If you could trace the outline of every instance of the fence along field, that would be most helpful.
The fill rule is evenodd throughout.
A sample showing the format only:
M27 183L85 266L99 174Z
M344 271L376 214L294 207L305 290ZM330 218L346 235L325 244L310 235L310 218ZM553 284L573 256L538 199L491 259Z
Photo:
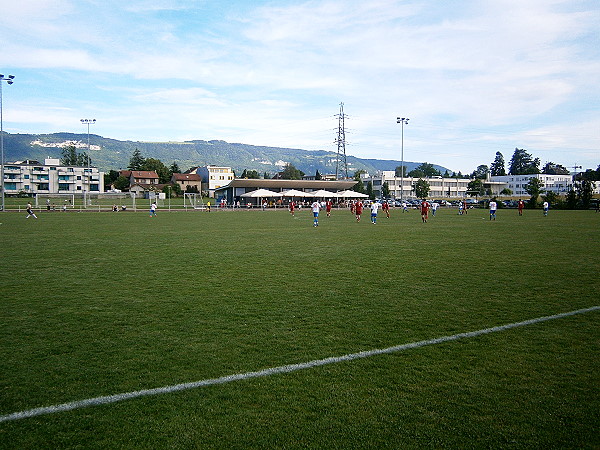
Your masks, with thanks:
M514 211L500 211L496 222L489 223L485 211L474 211L465 217L444 210L424 225L416 212L394 213L390 219L357 224L348 211L336 211L315 230L307 210L293 218L284 210L213 214L160 211L155 221L144 214L41 214L39 221L25 221L20 213L7 213L1 217L3 260L11 263L0 275L3 296L0 415L39 407L244 373L432 339L593 307L598 216L591 212L553 212L546 218L532 210L519 219ZM543 444L597 446L598 312L591 312L476 337L295 372L9 422L0 423L0 443L16 447L39 445L92 445L217 446L227 444L255 447L300 443L355 446L442 445Z

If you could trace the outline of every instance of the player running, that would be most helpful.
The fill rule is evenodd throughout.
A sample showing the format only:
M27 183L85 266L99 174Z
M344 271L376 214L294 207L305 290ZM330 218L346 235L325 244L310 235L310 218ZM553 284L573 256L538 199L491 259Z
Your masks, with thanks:
M385 199L381 207L383 209L381 210L385 212L387 218L389 219L390 217L390 209L389 204Z

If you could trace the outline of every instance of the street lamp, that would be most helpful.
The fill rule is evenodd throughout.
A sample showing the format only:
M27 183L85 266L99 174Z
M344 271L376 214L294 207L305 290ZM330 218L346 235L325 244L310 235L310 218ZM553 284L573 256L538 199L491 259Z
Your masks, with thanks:
M1 182L1 188L2 212L6 211L5 210L5 194L4 171L4 167L5 163L4 158L3 127L2 108L2 82L6 81L8 85L13 84L14 75L9 75L6 77L2 74L0 74L0 154L1 152L0 160L1 172L0 176Z
M403 199L403 181L405 168L404 167L403 145L403 130L404 124L408 124L409 118L403 118L397 117L397 123L401 123L402 134L401 145L401 160L402 158L401 167L401 202Z
M89 128L91 124L95 124L96 119L80 119L81 123L88 126L87 127L87 164L88 186L88 190L91 191L91 181L90 160L90 128ZM84 202L84 206L87 207L86 198L86 193L84 188L84 193L83 198Z

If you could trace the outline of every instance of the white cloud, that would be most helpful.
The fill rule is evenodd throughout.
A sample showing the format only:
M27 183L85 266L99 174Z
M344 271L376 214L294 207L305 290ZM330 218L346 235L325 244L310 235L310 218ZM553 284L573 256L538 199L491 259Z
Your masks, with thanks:
M341 100L347 105L350 151L361 156L396 157L399 135L395 115L407 115L415 120L408 126L413 154L428 155L451 161L461 154L469 164L483 148L492 154L503 146L557 146L555 128L581 129L575 147L582 150L598 148L595 129L599 119L598 109L591 106L600 96L596 75L600 72L597 43L600 12L594 2L558 0L488 0L445 3L432 0L321 1L218 4L171 0L84 3L59 0L49 2L26 0L0 19L2 31L21 29L19 36L3 43L0 66L40 72L51 68L53 89L44 94L46 100L66 98L74 110L97 111L109 131L147 139L146 132L160 139L197 138L219 138L259 144L332 149L336 125L332 119ZM54 123L68 123L68 113L53 112ZM73 93L72 79L78 79L79 96Z

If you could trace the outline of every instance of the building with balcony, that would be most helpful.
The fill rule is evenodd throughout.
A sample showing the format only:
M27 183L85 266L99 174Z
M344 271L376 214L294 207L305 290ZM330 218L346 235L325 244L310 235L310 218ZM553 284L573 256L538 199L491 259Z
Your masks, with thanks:
M30 194L82 194L86 192L104 192L104 172L99 172L97 167L62 166L59 159L47 158L43 164L34 160L7 162L4 166L4 186L6 195L23 193Z
M368 174L361 174L361 180L366 187L369 180L372 184L374 193L377 197L381 197L382 188L384 183L387 183L392 198L399 199L409 199L415 197L414 186L420 178L406 176L402 178L396 176L395 171L381 171L378 175L372 176ZM466 178L446 178L439 176L422 178L429 184L430 188L429 197L442 199L449 198L461 198L467 196L468 185L471 180Z

